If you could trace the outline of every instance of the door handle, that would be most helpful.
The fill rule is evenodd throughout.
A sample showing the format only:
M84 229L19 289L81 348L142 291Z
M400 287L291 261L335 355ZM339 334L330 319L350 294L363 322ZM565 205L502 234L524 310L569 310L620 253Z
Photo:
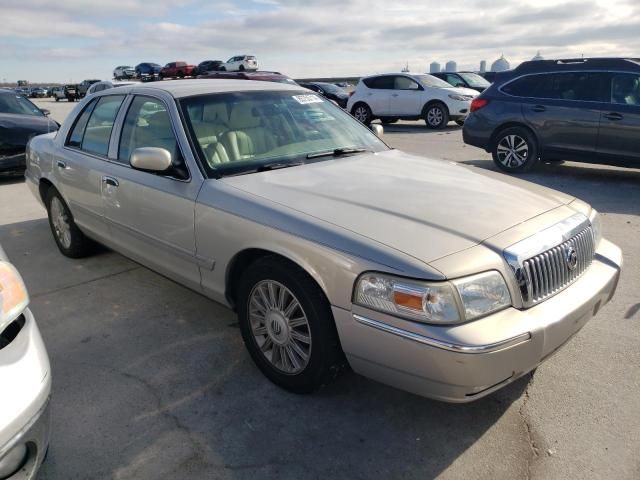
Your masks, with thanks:
M102 182L107 185L114 186L112 187L117 187L120 185L119 184L118 180L112 177L105 176L102 178Z
M545 112L547 108L541 105L537 105L531 108L531 110L535 112Z
M617 120L621 120L623 119L623 115L619 113L615 112L611 112L609 113L604 115L608 120L617 121Z
M62 169L66 169L67 167L66 163L64 161L58 160L57 162L57 166Z

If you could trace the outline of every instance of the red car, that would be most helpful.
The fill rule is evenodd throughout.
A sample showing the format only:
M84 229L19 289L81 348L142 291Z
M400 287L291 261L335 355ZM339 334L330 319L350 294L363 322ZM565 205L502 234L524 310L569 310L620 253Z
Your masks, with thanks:
M178 61L174 62L171 62L167 64L161 69L159 74L160 78L172 78L176 77L181 78L194 75L197 68L195 65L190 65L183 61Z

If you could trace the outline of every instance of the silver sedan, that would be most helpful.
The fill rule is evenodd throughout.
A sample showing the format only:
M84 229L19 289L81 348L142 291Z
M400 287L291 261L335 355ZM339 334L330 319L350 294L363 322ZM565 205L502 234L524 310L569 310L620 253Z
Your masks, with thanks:
M51 379L49 359L39 331L33 315L28 307L29 297L22 279L14 266L10 264L0 246L0 384L2 389L0 395L0 480L25 480L34 478L47 452L49 441L50 418L49 403L51 392Z
M61 253L73 258L89 254L97 241L237 311L245 345L259 369L276 384L295 392L309 392L328 382L348 363L357 373L418 394L452 402L468 402L490 393L534 369L572 337L614 294L622 262L620 249L603 238L597 211L576 198L499 174L409 155L387 147L379 137L328 101L298 86L237 80L198 80L123 87L98 93L78 104L58 133L34 138L28 147L26 179L33 192L48 210L52 233Z

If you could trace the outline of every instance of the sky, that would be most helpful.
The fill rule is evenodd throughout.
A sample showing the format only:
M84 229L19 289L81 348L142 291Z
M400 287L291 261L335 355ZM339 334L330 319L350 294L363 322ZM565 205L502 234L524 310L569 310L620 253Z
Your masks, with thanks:
M540 52L546 58L562 58L586 56L640 56L640 0L500 0L242 0L238 1L142 0L95 1L81 0L0 0L0 81L77 82L87 78L110 79L114 66L144 62L164 63L181 60L196 64L204 60L224 60L239 54L256 54L262 69L279 71L295 78L327 76L355 76L400 70L408 63L411 72L426 72L432 60L443 64L454 59L460 69L478 70L480 60L487 60L488 66L503 54L514 66Z

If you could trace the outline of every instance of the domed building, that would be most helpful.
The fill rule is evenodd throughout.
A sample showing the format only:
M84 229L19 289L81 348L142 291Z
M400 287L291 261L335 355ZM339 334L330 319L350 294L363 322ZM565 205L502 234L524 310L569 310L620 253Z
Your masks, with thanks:
M430 65L430 73L439 73L441 69L440 65L439 63L434 61Z
M455 61L451 60L452 61L448 61L445 66L445 71L448 72L456 72L457 70L457 64Z
M544 60L544 58L541 54L539 50L536 55L532 58L532 61L535 61Z
M508 70L510 70L510 64L505 58L503 54L500 58L493 62L491 69L492 72L500 72Z

